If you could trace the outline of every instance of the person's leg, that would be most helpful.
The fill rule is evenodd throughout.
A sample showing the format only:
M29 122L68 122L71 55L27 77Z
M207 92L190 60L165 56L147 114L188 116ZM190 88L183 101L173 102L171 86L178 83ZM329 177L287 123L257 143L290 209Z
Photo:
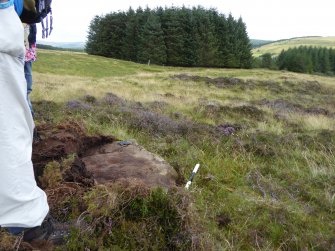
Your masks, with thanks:
M27 81L27 101L32 114L34 117L34 114L32 104L29 96L32 91L33 80L32 77L32 61L28 61L30 62L25 62L24 68L26 83Z
M35 179L31 159L33 130L34 126L32 116L26 99L27 95L26 81L24 75L24 54L23 37L23 27L13 7L5 9L0 9L0 31L0 52L0 87L2 91L0 93L0 99L1 103L0 108L0 226L4 228L13 227L32 228L41 225L49 210L46 195L37 185Z
M17 235L21 233L25 230L25 228L19 227L10 227L6 229L9 233L13 235Z
M54 227L54 223L52 218L49 214L48 216L46 216L41 225L36 227L31 228L15 227L9 227L4 229L8 231L8 233L9 233L13 235L19 235L23 233L23 240L29 242L33 241L34 240L47 240L51 236L50 240L55 239L60 240L64 239L64 237L68 236L69 232L64 230L60 232L59 230L55 229ZM53 231L57 230L57 233Z

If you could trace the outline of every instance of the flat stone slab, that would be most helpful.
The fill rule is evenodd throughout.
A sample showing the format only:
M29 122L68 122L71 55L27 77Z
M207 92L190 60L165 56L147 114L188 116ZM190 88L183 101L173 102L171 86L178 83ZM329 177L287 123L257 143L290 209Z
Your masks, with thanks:
M178 176L175 170L162 158L146 150L142 147L135 143L129 145L125 144L120 144L120 142L113 142L87 151L82 159L88 171L92 173L96 183L103 184L113 182L120 182L141 183L151 188L156 187L161 187L168 188L176 186L176 181Z

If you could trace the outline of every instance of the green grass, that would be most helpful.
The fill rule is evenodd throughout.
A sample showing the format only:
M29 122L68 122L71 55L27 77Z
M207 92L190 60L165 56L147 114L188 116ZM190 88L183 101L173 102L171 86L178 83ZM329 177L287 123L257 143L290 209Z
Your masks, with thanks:
M264 45L258 48L253 49L253 55L256 57L260 56L266 53L270 53L273 55L278 55L282 50L286 50L290 48L302 46L324 47L331 48L335 48L335 37L303 37L301 38L297 38L279 41Z
M40 50L39 60L43 62L42 64L36 64L36 72L46 72L61 75L65 74L68 75L86 77L94 77L99 78L113 76L121 76L130 75L141 72L151 72L162 71L162 69L154 66L152 67L146 67L146 65L142 65L136 64L130 62L126 62L118 60L112 60L107 58L96 56L87 57L87 53L74 52L72 57L66 57L66 60L64 60L64 55L68 55L68 52L56 51Z
M135 139L147 149L164 157L186 180L197 162L201 163L201 169L195 179L190 192L196 209L196 219L207 241L211 242L213 250L329 250L334 249L335 216L335 165L334 161L335 141L334 115L335 111L335 78L315 76L278 71L161 67L143 65L77 53L40 51L39 61L34 64L34 89L32 96L37 115L37 124L47 120L55 123L73 119L82 121L90 132L114 135L121 139ZM83 100L83 96L91 95L102 101L107 93L113 93L127 101L127 109L117 106L93 105L91 110L67 110L65 103L70 100ZM175 80L170 77L180 73L199 76L218 77L232 77L244 80L245 84L220 88L204 82ZM226 123L238 125L241 129L231 136L218 135L211 129ZM307 113L309 107L327 110L327 115ZM123 235L124 242L132 238L130 230L122 229L117 234ZM217 217L223 214L231 220L230 224L218 224ZM134 107L139 101L146 110L142 114ZM51 105L43 106L35 102L49 100ZM174 126L182 126L186 131L177 131ZM76 246L76 238L70 244ZM153 115L147 119L149 110ZM136 226L132 224L131 229L135 231ZM161 106L154 106L158 101ZM157 121L158 127L153 126Z

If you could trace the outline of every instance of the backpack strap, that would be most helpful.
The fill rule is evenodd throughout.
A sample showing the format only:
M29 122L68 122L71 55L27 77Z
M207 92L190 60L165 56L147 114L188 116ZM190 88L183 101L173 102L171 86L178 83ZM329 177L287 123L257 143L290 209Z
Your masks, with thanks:
M22 13L23 11L23 0L14 0L15 11L16 11L18 15L19 17Z
M53 29L53 19L52 10L50 10L50 30L49 35L50 35Z
M46 18L46 27L45 31L46 35L46 38L48 38L49 34L48 35L49 28L48 15Z
M9 7L13 5L14 5L14 0L9 0L9 1L1 3L0 4L0 9L4 9Z
M45 39L45 27L43 19L41 22L42 28L42 39Z
M51 33L53 29L53 21L52 10L50 6L48 4L48 9L46 13L47 13L46 16L44 16L43 15L41 20L42 28L42 38L48 38L48 37ZM47 6L46 1L47 0L41 0L39 1L39 5L38 7L41 13L41 10L45 10ZM44 20L43 17L45 17L45 22L44 24ZM50 23L50 27L49 25Z

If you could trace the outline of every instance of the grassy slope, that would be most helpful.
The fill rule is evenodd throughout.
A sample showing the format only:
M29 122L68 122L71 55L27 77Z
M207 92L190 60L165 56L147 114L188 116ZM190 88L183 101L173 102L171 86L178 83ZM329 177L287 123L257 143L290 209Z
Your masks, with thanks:
M275 55L279 54L282 50L286 50L289 48L303 46L311 46L322 47L335 48L335 37L305 37L301 38L297 38L291 39L275 42L253 49L253 55L257 57L261 55L266 53L270 53Z
M335 216L335 167L334 157L335 145L335 123L332 117L293 111L288 113L285 107L281 110L274 107L270 108L259 104L261 99L276 100L284 100L289 104L298 104L305 108L314 107L326 109L330 112L335 112L335 78L330 78L276 71L190 68L180 68L148 66L76 53L41 51L38 62L34 64L34 90L32 94L33 101L49 100L61 105L70 100L79 99L88 94L101 99L108 91L131 101L141 102L144 106L150 108L153 101L165 102L163 107L153 111L172 117L178 112L182 117L197 123L212 125L231 123L240 125L243 129L233 136L217 138L205 132L200 136L191 132L187 135L152 134L146 127L134 128L124 119L118 119L119 114L86 111L76 114L60 111L51 111L51 121L58 122L73 118L83 121L91 132L111 134L124 139L134 138L148 149L161 155L187 178L196 162L200 162L202 166L199 174L196 178L191 192L198 210L198 219L204 227L204 233L217 250L287 249L292 250L310 249L327 250L334 248ZM169 76L181 73L213 77L237 77L252 83L250 87L234 86L222 89L200 82L173 80ZM219 227L217 223L218 214L232 220L228 226ZM207 110L213 103L218 110ZM239 109L244 105L251 109Z
M257 48L262 46L266 44L274 42L275 41L267 40L251 39L250 40L252 47L253 48Z

